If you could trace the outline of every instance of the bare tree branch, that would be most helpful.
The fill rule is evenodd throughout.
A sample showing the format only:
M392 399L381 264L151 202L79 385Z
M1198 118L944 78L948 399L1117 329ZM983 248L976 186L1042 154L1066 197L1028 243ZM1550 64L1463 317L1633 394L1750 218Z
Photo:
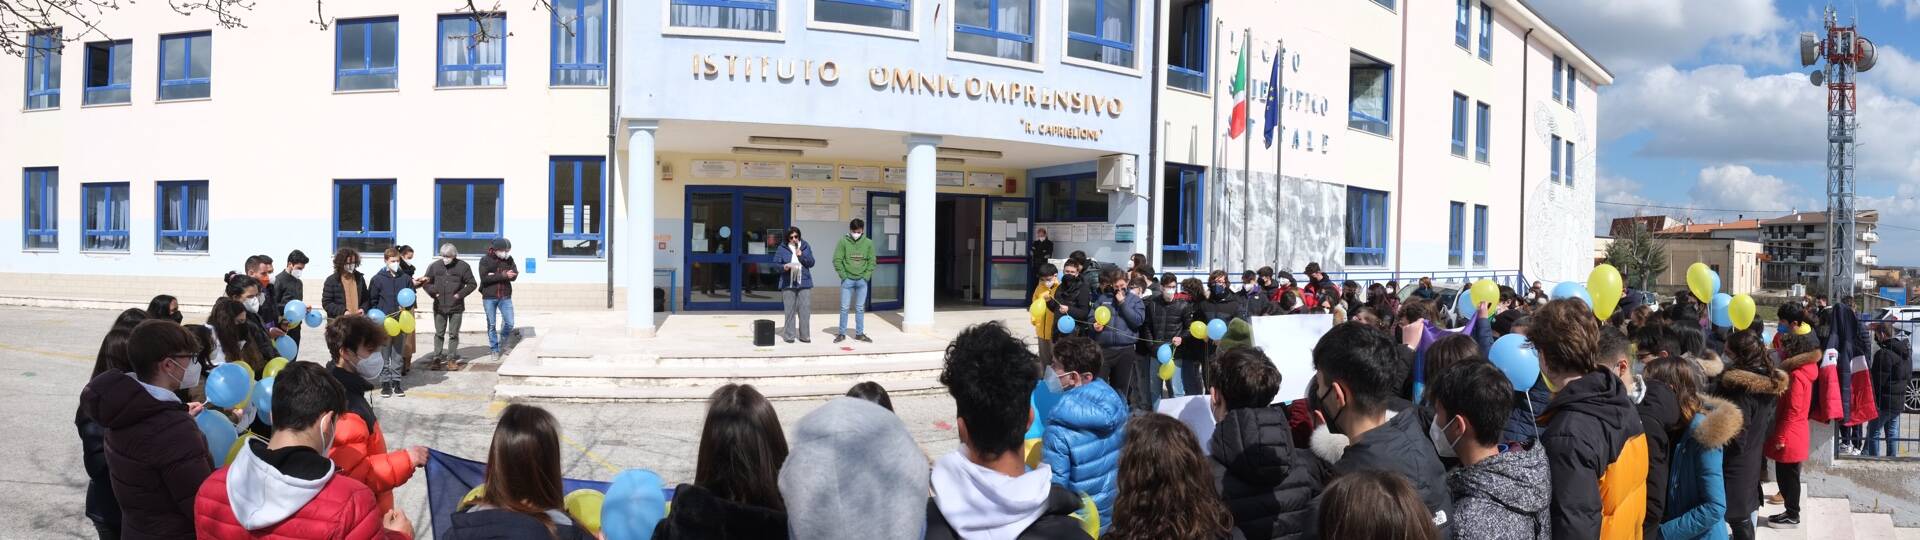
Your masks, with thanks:
M99 26L107 13L120 11L120 0L0 0L0 53L24 57L28 51L36 48L49 49L94 36L111 39ZM216 24L223 28L244 28L240 12L252 11L256 0L167 0L169 8L182 16L205 11L214 15ZM57 39L55 47L35 46L32 37L55 32ZM125 0L131 5L135 0Z

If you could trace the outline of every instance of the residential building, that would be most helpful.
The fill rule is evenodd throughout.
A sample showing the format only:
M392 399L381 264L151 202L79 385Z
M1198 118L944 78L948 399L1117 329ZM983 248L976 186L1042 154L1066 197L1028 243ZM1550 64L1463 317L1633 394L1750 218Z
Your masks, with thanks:
M1761 242L1760 219L1743 219L1732 221L1725 221L1710 223L1696 223L1688 222L1658 230L1653 236L1665 238L1708 238L1738 240L1758 243Z
M1658 240L1665 249L1669 261L1666 270L1655 277L1654 291L1664 294L1680 294L1690 290L1686 278L1687 272L1693 263L1704 263L1721 277L1721 292L1732 295L1756 293L1762 287L1760 258L1762 243L1728 238L1696 237L1668 237Z
M1827 214L1823 212L1801 212L1778 218L1765 220L1760 223L1766 258L1763 281L1767 288L1785 288L1795 284L1804 285L1809 290L1826 290L1826 265L1831 256L1848 256L1853 258L1856 270L1855 283L1867 282L1868 269L1878 264L1877 256L1872 254L1872 246L1880 240L1876 231L1879 213L1875 210L1857 211L1854 252L1849 254L1834 254L1827 229Z

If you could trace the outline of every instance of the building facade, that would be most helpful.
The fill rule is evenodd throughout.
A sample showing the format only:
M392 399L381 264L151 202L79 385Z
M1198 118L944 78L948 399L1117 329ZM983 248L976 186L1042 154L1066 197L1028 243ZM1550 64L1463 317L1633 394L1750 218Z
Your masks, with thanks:
M1826 264L1830 256L1852 256L1858 270L1855 277L1856 288L1871 287L1867 270L1878 263L1877 258L1872 252L1872 247L1879 239L1877 232L1878 211L1862 210L1857 213L1855 252L1851 254L1835 254L1827 232L1827 214L1823 212L1804 212L1762 221L1760 231L1767 261L1764 268L1763 281L1767 288L1786 288L1798 284L1815 291L1826 290Z

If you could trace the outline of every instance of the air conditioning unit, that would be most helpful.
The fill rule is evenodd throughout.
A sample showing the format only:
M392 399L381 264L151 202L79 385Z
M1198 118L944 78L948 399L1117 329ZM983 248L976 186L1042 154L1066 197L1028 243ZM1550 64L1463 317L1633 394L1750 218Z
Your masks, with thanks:
M1115 192L1119 191L1136 192L1137 166L1136 156L1129 154L1115 154L1100 157L1096 163L1100 191L1107 192Z

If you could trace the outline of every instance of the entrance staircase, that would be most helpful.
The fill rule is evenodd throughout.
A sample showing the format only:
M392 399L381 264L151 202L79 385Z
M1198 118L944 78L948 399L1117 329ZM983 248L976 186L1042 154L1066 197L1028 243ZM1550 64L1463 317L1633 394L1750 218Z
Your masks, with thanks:
M1758 539L1769 540L1920 540L1920 528L1895 527L1891 515L1884 513L1852 512L1847 498L1806 497L1807 489L1803 483L1803 501L1801 507L1801 525L1795 529L1773 529L1765 526L1765 518L1785 511L1783 506L1766 504L1760 508L1761 523L1756 528ZM1777 493L1777 486L1771 482L1763 485L1763 493Z

